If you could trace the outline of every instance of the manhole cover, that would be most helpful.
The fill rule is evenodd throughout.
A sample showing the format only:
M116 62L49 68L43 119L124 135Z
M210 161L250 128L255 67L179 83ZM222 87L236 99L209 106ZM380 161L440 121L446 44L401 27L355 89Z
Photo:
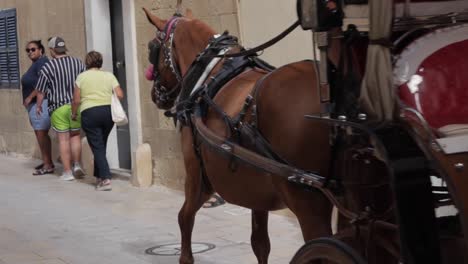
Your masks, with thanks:
M145 253L150 255L169 256L175 256L180 255L181 251L181 246L178 242L173 244L168 244L160 245L153 247L150 248L145 251ZM207 243L203 243L195 242L196 243L192 243L192 250L193 254L198 254L206 252L215 248L214 244Z

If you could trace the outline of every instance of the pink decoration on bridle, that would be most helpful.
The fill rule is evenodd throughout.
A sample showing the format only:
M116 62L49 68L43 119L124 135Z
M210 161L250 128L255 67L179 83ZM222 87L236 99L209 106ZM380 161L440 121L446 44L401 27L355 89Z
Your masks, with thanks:
M145 76L148 81L150 81L154 80L153 71L154 73L154 66L155 65L151 64L147 67L147 70L145 72Z
M177 21L178 21L179 17L172 17L168 23L168 26L166 28L164 34L165 32L165 37L164 42L167 42L169 40L171 29L172 31L172 28Z

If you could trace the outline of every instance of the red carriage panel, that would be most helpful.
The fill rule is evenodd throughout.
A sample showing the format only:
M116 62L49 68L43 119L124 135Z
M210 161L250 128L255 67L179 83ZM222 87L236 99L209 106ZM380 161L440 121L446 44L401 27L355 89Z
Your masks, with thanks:
M443 130L457 126L458 128L468 126L468 39L468 25L463 25L437 30L418 39L408 46L401 54L395 65L395 82L399 86L398 93L402 102L420 112L432 128Z

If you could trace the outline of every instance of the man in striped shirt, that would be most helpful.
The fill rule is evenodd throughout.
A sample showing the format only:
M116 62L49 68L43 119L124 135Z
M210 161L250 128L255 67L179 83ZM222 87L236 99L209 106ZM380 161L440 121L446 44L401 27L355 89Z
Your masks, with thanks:
M40 106L45 96L47 96L49 112L51 116L51 122L52 128L58 133L59 149L60 155L64 169L63 173L60 179L68 181L84 176L83 170L80 165L81 157L81 146L80 133L81 123L79 117L74 121L71 117L71 105L75 84L76 77L86 69L81 60L67 55L67 50L64 40L59 37L53 37L49 39L48 46L53 59L46 63L41 69L36 87L38 91L37 102ZM42 108L37 107L37 114L42 115Z

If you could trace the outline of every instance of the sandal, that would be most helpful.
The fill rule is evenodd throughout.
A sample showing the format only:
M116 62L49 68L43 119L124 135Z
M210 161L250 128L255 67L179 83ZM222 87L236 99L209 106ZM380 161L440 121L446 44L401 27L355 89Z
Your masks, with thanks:
M54 168L50 168L46 169L43 168L35 170L32 174L34 176L38 176L48 174L53 174L54 172Z
M35 167L34 166L34 170L38 170L43 169L43 168L45 165L46 164L42 163L40 164ZM52 164L51 168L55 168L56 167Z
M213 208L222 205L226 203L224 199L217 194L213 194L213 196L208 200L204 203L202 207L205 208Z

